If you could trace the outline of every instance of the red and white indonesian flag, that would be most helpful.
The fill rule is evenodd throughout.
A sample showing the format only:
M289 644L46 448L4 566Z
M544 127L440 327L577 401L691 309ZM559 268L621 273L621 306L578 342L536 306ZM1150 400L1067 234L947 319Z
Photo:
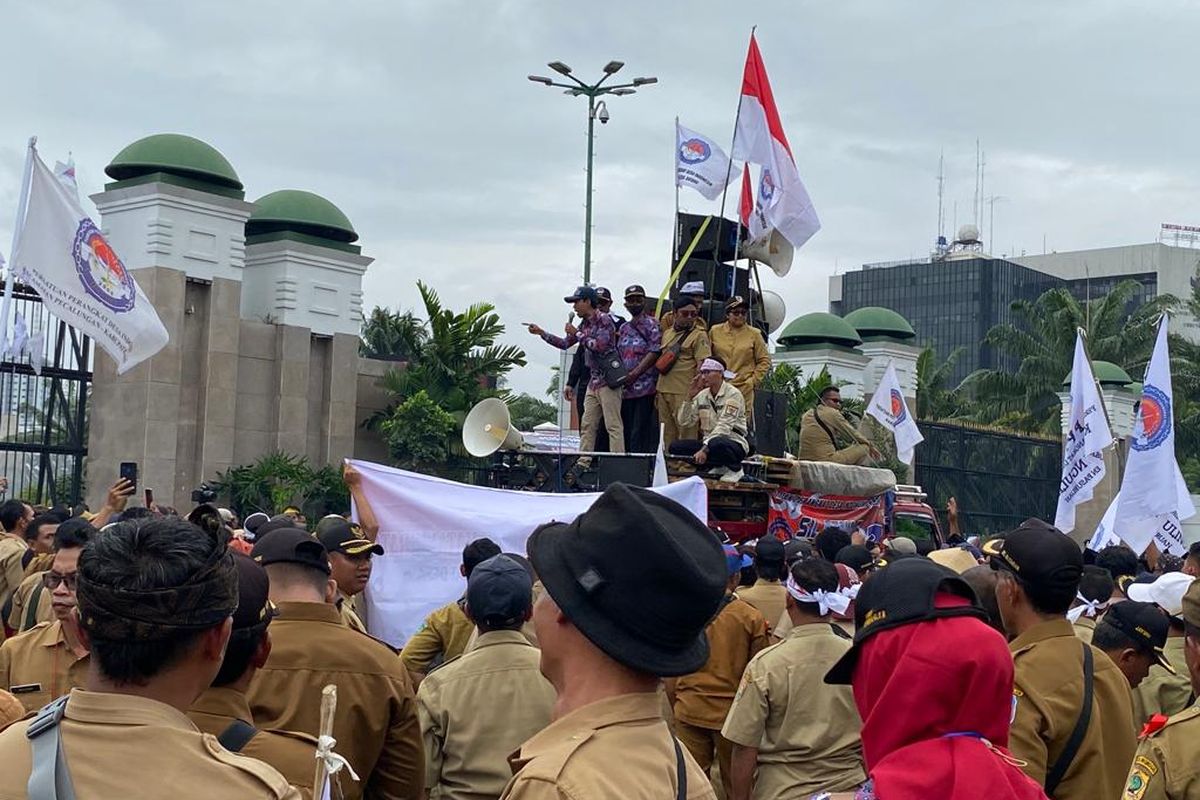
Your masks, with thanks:
M798 249L820 229L820 222L807 191L801 180L776 107L768 77L756 40L752 34L744 72L740 111L735 134L733 158L761 165L758 203L767 222Z
M1103 451L1112 444L1113 438L1093 372L1085 350L1082 332L1077 332L1070 386L1070 413L1063 445L1060 490L1054 526L1064 533L1070 533L1075 527L1076 507L1092 499L1095 487L1101 483L1106 471Z
M47 309L76 329L89 336L115 360L120 374L163 349L169 337L153 306L95 224L82 209L77 198L41 160L31 142L27 155L24 179L25 193L20 199L10 273L35 288Z
M909 411L893 363L889 361L887 368L867 408L866 412L891 431L894 437L898 458L907 465L913 461L915 446L925 440L915 420Z
M694 188L709 201L719 197L732 178L732 170L728 156L712 139L680 125L677 119L676 174L676 186Z
M1117 534L1138 553L1143 552L1152 540L1157 520L1165 515L1173 514L1176 520L1186 520L1195 514L1195 508L1177 463L1175 449L1173 392L1170 370L1167 334L1168 319L1165 314L1161 320L1154 349L1145 374L1143 393L1134 425L1127 464L1119 496L1114 525Z

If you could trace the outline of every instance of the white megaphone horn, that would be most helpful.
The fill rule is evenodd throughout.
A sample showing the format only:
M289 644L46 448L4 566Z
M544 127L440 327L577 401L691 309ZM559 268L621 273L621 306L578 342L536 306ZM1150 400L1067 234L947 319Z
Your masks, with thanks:
M791 243L774 228L770 228L744 245L740 253L740 256L768 265L777 276L782 277L789 272L794 255L794 249Z
M510 414L505 403L497 398L486 398L475 405L468 414L463 425L463 443L466 450L473 456L486 457L500 450L520 450L524 445L524 439L521 433L512 426Z

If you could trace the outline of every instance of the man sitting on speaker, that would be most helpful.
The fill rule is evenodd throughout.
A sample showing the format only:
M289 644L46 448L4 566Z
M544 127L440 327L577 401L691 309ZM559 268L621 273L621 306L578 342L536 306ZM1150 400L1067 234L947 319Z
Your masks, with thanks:
M698 314L694 326L697 330L707 331L707 322L703 314L706 295L705 285L702 281L685 282L678 292L678 298L689 298L694 301ZM666 311L660 319L660 327L664 333L673 327L676 317L676 312L672 309Z
M725 380L734 376L719 359L710 357L702 362L690 388L691 398L680 406L676 420L680 426L692 426L699 422L700 440L678 440L670 445L670 454L678 456L691 456L697 465L710 465L709 476L719 476L722 482L737 483L743 476L740 464L748 453L746 406L741 392Z
M799 448L799 459L803 461L822 461L850 465L865 465L871 459L881 459L879 451L847 421L841 412L840 390L834 386L827 386L821 390L819 404L804 414L801 420Z
M564 350L578 343L585 349L585 360L590 374L581 423L581 451L588 452L594 450L598 428L603 424L609 435L611 452L624 453L624 435L621 411L622 389L609 387L605 381L601 357L616 347L617 339L615 326L610 316L599 310L600 298L595 288L585 285L577 288L565 301L574 305L574 311L582 319L579 328L568 322L565 327L566 338L554 336L535 324L528 324L529 331L558 349ZM589 467L591 459L585 456L577 462L578 469Z

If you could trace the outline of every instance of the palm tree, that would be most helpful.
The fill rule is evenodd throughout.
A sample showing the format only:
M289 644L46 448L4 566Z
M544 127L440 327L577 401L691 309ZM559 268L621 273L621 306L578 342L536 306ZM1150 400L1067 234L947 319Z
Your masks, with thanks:
M1060 402L1058 398L1064 377L1070 373L1076 330L1085 328L1091 359L1113 362L1139 375L1149 358L1160 313L1178 306L1178 299L1164 294L1130 312L1129 305L1140 287L1136 281L1126 279L1105 296L1083 305L1063 287L1049 290L1033 301L1016 301L1011 306L1016 322L997 325L988 332L984 343L1020 361L1016 372L982 369L966 377L958 389L977 403L973 415L977 421L1033 432L1058 434Z
M396 312L384 307L376 307L364 322L361 330L360 353L363 357L384 360L408 362L413 361L420 353L426 342L427 334L424 322L417 317L410 311Z
M956 419L962 414L969 404L957 388L947 388L947 383L957 361L966 348L956 348L944 361L939 363L934 349L926 348L919 355L916 366L916 417L921 420L936 421Z

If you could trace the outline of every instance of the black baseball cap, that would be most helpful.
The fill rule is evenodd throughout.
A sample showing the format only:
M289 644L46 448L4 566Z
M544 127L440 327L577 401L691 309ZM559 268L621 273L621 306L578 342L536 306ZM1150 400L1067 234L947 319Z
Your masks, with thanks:
M1112 605L1104 615L1102 623L1111 625L1126 635L1137 644L1139 649L1152 655L1157 663L1172 674L1177 674L1163 651L1169 634L1169 619L1166 614L1150 603L1128 600Z
M239 604L232 617L232 626L234 630L247 629L266 624L277 614L275 608L269 599L269 578L263 567L252 558L241 553L233 552L233 558L238 577L238 586Z
M564 298L564 302L573 303L579 300L585 300L589 301L594 305L598 305L599 301L599 294L595 288L585 285L581 285L570 295Z
M466 596L467 611L471 619L477 623L483 622L495 626L513 625L524 618L532 606L532 580L528 570L512 558L501 554L483 561L474 568L468 581Z
M640 285L635 284L627 287L624 291L624 298L635 297L645 297L646 295L645 289Z
M755 543L754 553L756 561L765 561L773 563L782 564L785 559L785 545L773 536L768 536L760 539Z
M725 302L725 307L726 311L731 311L738 308L745 308L747 305L746 299L741 296L735 295Z
M266 534L259 535L251 551L251 557L262 566L278 563L294 563L320 570L326 574L331 574L327 551L323 544L303 529L292 527L273 530Z
M384 555L383 547L362 535L361 528L343 519L339 521L332 521L317 535L317 539L329 553L337 552L350 556L356 556L368 552L377 555Z
M1006 536L999 550L991 558L989 563L993 569L1003 569L1013 574L1022 582L1056 594L1075 593L1082 575L1083 565L1082 552L1073 540L1042 520L1030 519Z
M829 670L825 677L826 684L849 684L865 640L881 631L913 623L953 616L972 616L986 623L987 617L970 585L954 572L926 558L910 557L896 560L875 572L862 586L855 600L855 614L856 632L851 649ZM947 592L970 600L969 606L936 607L935 599L938 592Z
M595 291L598 297L605 302L611 303L613 298L609 289L605 287L597 287Z
M270 518L268 521L259 524L254 532L257 539L261 538L274 531L291 529L302 530L290 515L280 514Z
M785 562L790 565L798 561L811 557L813 553L813 546L811 541L807 539L790 539L784 546L784 554Z

